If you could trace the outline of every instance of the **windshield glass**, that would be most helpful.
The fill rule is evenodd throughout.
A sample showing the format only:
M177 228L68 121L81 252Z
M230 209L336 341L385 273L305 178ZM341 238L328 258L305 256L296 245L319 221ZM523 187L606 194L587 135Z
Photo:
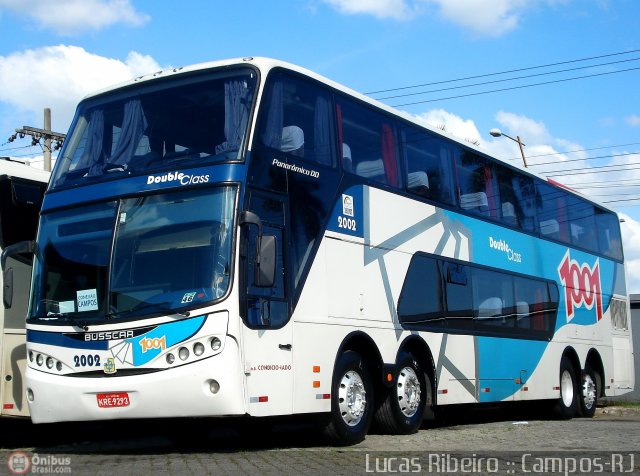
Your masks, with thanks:
M129 175L145 174L149 171L175 167L198 166L217 161L239 160L244 140L254 93L256 73L245 68L218 73L144 83L93 98L80 104L75 119L56 164L51 180L51 189L79 185Z
M158 313L167 313L213 301L225 295L229 286L235 187L217 187L186 190L138 197L44 215L41 221L39 247L36 255L32 302L30 310L30 318L94 321L106 318L125 318Z

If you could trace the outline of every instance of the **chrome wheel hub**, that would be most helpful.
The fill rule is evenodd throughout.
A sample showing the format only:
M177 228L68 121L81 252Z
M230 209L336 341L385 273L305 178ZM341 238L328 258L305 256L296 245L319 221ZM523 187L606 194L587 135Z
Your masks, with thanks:
M349 426L356 426L363 418L366 408L366 392L362 378L356 371L349 371L341 379L338 391L338 402L341 415L345 423Z
M399 373L397 385L397 398L400 410L407 417L412 417L418 410L421 400L421 390L419 380L413 368L409 367L404 367Z

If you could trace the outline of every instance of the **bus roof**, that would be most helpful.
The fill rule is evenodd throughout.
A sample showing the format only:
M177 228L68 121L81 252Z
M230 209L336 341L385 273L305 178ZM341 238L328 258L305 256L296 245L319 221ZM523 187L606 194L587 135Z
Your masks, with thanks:
M529 168L525 168L516 162L507 162L488 153L478 145L454 135L445 130L433 126L420 119L416 116L392 107L341 84L303 67L283 61L266 57L243 57L216 61L200 63L186 66L169 68L134 78L130 80L89 94L83 100L89 99L112 91L151 81L224 67L247 65L253 66L261 72L263 82L269 71L275 68L283 68L303 75L316 80L339 91L429 130L434 133L445 137L513 168L546 181L553 186L561 187L566 190L587 200L606 210L613 211L611 208L595 200L568 186L539 174Z
M13 160L9 158L3 157L0 160L0 176L6 176L33 180L45 183L49 182L50 172L45 171L31 166L23 162Z

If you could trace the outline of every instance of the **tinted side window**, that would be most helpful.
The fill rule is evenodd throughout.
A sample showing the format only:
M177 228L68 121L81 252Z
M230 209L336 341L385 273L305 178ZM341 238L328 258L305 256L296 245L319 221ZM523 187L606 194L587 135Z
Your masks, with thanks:
M301 157L319 164L330 166L334 164L332 103L330 93L316 86L312 83L282 74L274 77L267 90L266 111L261 117L257 133L262 145L293 156Z
M600 251L607 256L618 260L622 260L622 242L620 233L619 220L615 214L599 209L595 209L595 217L597 237Z
M402 148L407 171L406 182L408 191L442 203L451 204L455 203L453 179L454 155L454 149L444 141L424 131L415 128L403 127L401 131Z
M542 182L536 183L537 200L537 208L540 233L544 238L549 238L569 242L569 220L567 210L567 194L559 188L551 186Z
M531 232L535 232L537 228L536 211L536 199L534 182L532 178L518 173L506 167L496 166L500 200L499 212L503 223Z
M598 251L598 246L595 227L595 213L594 206L586 201L574 196L568 196L567 203L567 208L569 220L569 227L571 239L571 243L577 246L596 251Z
M496 218L499 216L498 212L499 202L497 194L497 184L495 171L492 163L483 157L479 156L468 151L463 151L457 163L457 171L461 208L469 212L489 217Z
M417 255L412 258L398 304L398 313L400 321L407 324L421 323L443 318L442 293L442 280L438 261L433 258L421 255Z
M346 171L351 172L371 180L395 187L400 185L398 167L396 138L393 121L384 115L356 103L341 98L338 102L339 128L339 136L342 141L343 167Z

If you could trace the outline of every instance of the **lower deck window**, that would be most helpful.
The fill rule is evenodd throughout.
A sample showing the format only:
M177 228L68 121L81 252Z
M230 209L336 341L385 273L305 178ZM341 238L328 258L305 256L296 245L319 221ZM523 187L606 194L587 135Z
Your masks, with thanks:
M412 258L398 303L398 316L403 327L414 330L428 330L458 333L544 340L551 338L555 329L558 301L558 291L555 283L537 278L512 274L499 270L420 253Z

